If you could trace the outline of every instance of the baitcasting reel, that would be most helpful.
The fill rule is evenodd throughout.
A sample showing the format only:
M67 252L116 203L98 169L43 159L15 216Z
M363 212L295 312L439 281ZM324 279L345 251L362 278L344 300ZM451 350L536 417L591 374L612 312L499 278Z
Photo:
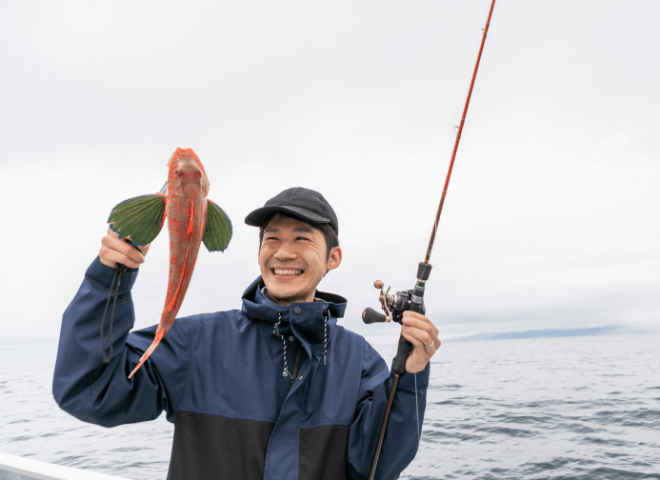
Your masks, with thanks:
M379 300L386 315L381 314L370 308L364 310L362 316L363 321L368 324L380 322L387 322L394 321L401 324L403 311L411 310L425 315L425 309L423 298L425 288L425 284L428 279L432 267L430 264L421 262L418 267L416 286L411 290L399 291L391 295L389 294L390 288L388 287L387 291L383 291L383 281L377 280L374 284L375 288L380 290ZM400 336L397 353L392 365L392 372L399 375L405 373L405 362L412 349L412 344L406 340L403 336Z

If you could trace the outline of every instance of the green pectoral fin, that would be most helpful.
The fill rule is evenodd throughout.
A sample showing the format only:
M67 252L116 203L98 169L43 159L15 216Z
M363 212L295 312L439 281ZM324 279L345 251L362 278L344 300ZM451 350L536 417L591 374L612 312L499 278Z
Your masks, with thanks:
M126 200L115 206L110 215L108 221L110 228L114 231L122 238L129 237L134 245L145 245L152 242L156 238L160 231L164 222L165 216L165 199L163 195L151 195L140 196Z
M207 215L203 243L209 251L224 251L228 245L232 235L232 227L231 222L223 210L209 199L208 202Z

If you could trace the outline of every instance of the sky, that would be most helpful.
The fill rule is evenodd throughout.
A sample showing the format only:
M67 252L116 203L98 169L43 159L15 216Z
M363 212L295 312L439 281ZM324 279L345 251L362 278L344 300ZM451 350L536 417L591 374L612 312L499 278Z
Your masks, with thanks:
M158 191L166 180L168 159L176 148L192 148L202 160L211 183L209 198L226 210L235 227L232 241L224 254L202 250L180 316L238 308L243 291L258 275L258 230L242 223L248 213L285 188L302 186L320 191L336 210L344 261L318 287L349 298L344 326L371 338L398 338L397 325L364 326L359 318L364 307L379 308L373 282L379 278L394 291L413 288L418 261L423 261L490 4L489 0L417 1L250 1L236 2L32 1L5 0L0 5L0 199L2 203L0 339L58 338L62 316L99 249L111 208L127 198ZM439 326L441 339L490 332L619 325L660 332L660 227L657 210L660 205L660 61L660 2L650 0L554 1L500 0L496 3L431 260L433 267L426 294L427 315ZM159 322L167 285L168 243L165 229L153 243L133 291L138 329Z

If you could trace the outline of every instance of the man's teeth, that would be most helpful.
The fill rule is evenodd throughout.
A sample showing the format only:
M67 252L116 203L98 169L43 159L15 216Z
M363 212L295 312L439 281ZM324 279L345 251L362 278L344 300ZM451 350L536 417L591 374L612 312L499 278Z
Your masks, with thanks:
M294 269L273 269L274 274L276 275L289 276L293 276L302 274L303 272L302 270Z

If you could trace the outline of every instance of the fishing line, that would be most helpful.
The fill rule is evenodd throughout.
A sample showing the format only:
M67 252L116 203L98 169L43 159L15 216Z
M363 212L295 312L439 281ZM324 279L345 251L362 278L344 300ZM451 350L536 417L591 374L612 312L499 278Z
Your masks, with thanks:
M416 417L417 424L418 440L418 449L421 443L421 435L422 433L419 421L418 393L416 373L417 373L416 359L413 359L414 365L414 377L415 395ZM421 462L417 462L418 468L421 469Z
M417 371L416 361L417 360L413 359L414 365L414 375L413 373L414 378L415 394L416 417L417 422L418 442L421 442L421 429L419 423L419 419L418 396L418 392L416 375Z
M107 363L109 363L113 355L113 345L112 336L115 310L118 293L121 282L121 275L131 269L120 263L116 263L117 267L114 272L109 291L108 297L102 319L100 333L101 349L103 360ZM109 306L110 300L113 295L113 290L115 279L117 283L114 294L113 305L109 325L109 343L110 353L108 358L105 353L104 335L103 334L105 317ZM128 239L124 239L126 243L129 243L132 247L141 252L143 252Z
M100 334L101 350L103 359L107 364L111 361L113 354L113 339L112 334L113 330L114 316L116 304L119 288L121 284L121 274L128 270L125 266L118 264L118 268L114 272L110 287L109 292L104 311L101 324ZM111 297L113 296L113 289L115 282L117 282L114 293L113 303L109 325L108 340L110 352L108 357L105 352L104 331L104 323Z

